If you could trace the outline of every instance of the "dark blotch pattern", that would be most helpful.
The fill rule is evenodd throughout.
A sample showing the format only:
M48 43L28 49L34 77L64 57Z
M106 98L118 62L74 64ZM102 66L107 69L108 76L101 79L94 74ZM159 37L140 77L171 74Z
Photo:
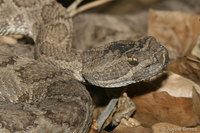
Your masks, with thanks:
M122 40L110 43L112 44L110 45L109 46L104 52L104 55L108 53L110 52L108 51L116 52L114 51L119 51L120 55L121 55L130 50L131 49L132 49L131 52L138 52L139 50L140 49L144 47L145 43L148 38L143 38L145 39L142 39L136 42L134 41L130 41Z
M8 60L1 62L0 60L0 67L7 67L7 65L12 65L16 62L12 56L11 56L6 59Z
M36 6L36 4L39 4L39 1L37 0L13 0L14 3L19 7L29 7Z

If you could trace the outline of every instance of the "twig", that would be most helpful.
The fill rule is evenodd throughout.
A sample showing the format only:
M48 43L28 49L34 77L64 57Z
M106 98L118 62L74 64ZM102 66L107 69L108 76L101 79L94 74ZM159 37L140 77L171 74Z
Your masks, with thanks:
M67 9L68 12L72 12L76 11L78 6L83 0L75 0Z
M113 111L114 112L115 111L117 104L119 98L114 98L112 99L111 99L109 103L101 114L98 118L96 122L98 125L98 131L102 131L101 130L103 127L105 122Z
M112 0L96 0L98 1L91 2L80 7L75 10L71 11L70 15L71 17L79 13L92 8L102 5L109 2L114 1Z
M186 56L187 59L194 62L199 63L200 63L200 60L196 59L195 59L191 57Z

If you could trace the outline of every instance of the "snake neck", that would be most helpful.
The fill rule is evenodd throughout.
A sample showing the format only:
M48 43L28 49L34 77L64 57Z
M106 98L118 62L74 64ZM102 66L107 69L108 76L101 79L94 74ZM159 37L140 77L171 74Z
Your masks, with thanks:
M77 80L81 82L85 82L85 81L82 75L83 66L82 59L83 57L81 56L84 56L83 51L72 49L71 50L57 49L53 56L46 54L37 54L36 52L36 56L35 59L45 63L57 69L63 70L66 74L65 75L69 77L69 76L72 77Z

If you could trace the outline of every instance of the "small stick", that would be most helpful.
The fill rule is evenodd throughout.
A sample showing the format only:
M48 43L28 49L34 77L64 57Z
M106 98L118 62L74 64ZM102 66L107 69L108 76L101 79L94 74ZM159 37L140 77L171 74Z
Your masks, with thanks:
M72 12L76 11L78 6L83 0L76 0L67 8L67 12Z
M194 62L199 63L200 63L200 60L187 56L186 57L187 59Z
M120 98L114 98L112 99L111 99L109 103L105 109L98 118L96 122L98 126L98 131L102 131L100 130L102 129L105 122L113 111L116 109L117 103L119 99Z
M72 10L70 14L71 18L72 17L77 14L86 10L99 6L112 1L114 0L96 0L98 1L91 2L80 7L75 10Z

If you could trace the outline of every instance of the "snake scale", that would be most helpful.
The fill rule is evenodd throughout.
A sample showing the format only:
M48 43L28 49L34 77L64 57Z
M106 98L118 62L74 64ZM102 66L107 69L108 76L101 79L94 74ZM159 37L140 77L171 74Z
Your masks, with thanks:
M11 52L0 50L0 132L10 133L8 132L52 133L57 132L76 133L85 133L89 131L92 121L93 104L90 96L83 83L89 83L96 86L113 88L124 86L147 79L163 70L167 64L168 60L167 50L153 37L145 37L137 41L120 41L112 42L103 46L84 51L79 51L71 48L73 27L72 18L70 15L71 10L65 8L60 4L53 0L0 0L0 35L15 34L21 34L31 37L35 43L35 59L31 59L27 57L13 55Z

